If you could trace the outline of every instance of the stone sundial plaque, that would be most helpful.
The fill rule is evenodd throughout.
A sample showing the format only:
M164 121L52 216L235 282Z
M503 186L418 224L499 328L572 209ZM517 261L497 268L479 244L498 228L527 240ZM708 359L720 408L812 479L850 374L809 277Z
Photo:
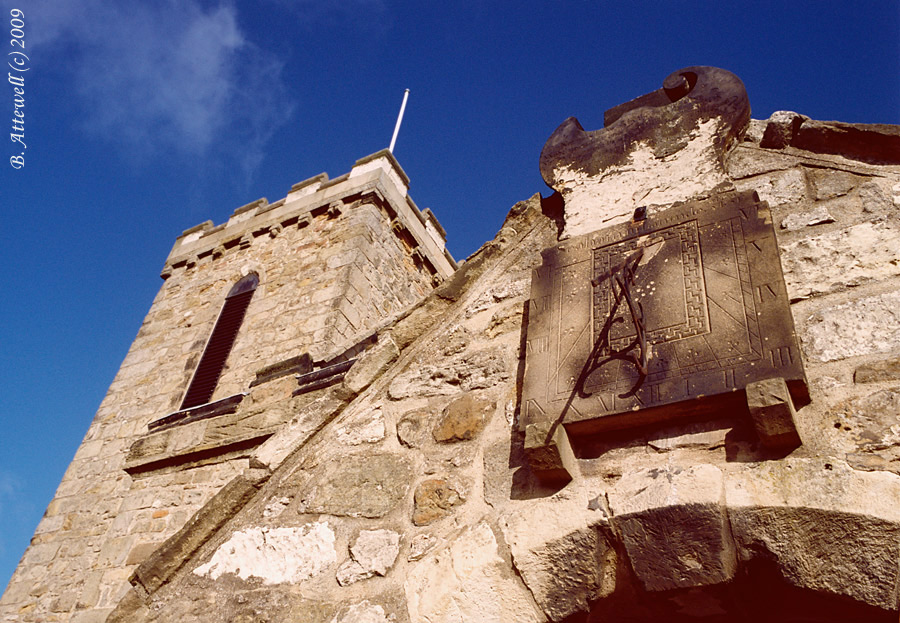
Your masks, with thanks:
M795 403L808 403L808 393L769 209L752 191L724 193L705 200L687 202L644 218L575 237L543 252L543 264L533 271L528 320L521 426L564 424L569 432L588 432L637 426L683 415L716 411L743 402L743 390L749 383L779 377L785 380Z

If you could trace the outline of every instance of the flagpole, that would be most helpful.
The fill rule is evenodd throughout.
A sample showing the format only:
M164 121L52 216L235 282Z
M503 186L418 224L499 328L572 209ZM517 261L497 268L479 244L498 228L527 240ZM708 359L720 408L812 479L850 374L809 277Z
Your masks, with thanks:
M392 137L389 148L388 148L390 152L393 152L399 130L401 124L410 90L406 88L404 95L401 106Z

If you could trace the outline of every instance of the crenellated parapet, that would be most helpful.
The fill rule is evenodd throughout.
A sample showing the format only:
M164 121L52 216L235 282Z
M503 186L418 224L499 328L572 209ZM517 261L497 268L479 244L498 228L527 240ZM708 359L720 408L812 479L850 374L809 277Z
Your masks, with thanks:
M409 180L397 161L387 149L357 160L351 171L331 180L325 172L293 185L286 197L272 203L262 198L237 208L225 223L214 225L212 221L207 221L184 231L176 240L161 274L166 279L176 270L189 269L205 258L216 259L236 248L245 248L262 236L275 237L286 228L305 228L316 218L336 218L343 210L351 210L362 205L375 205L391 222L392 231L408 247L410 256L430 274L437 285L456 270L456 263L445 246L446 233L430 209L420 210L408 194Z

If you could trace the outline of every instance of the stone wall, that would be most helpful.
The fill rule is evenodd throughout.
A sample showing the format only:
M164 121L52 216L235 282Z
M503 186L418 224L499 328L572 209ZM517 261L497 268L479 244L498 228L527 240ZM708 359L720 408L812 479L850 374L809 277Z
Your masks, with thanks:
M330 279L335 269L354 290L316 286L360 336L350 369L323 385L277 373L279 359L316 346L297 338L283 354L261 355L281 340L261 337L258 351L238 346L217 398L250 390L238 410L178 426L165 444L186 438L189 427L208 427L194 435L208 444L186 455L168 444L158 459L123 472L126 455L149 421L169 411L187 380L183 365L200 333L187 331L167 352L177 360L138 398L129 396L155 368L128 361L102 409L2 601L4 620L370 623L663 621L896 621L900 580L900 444L896 420L900 390L900 244L900 158L840 144L848 127L781 113L753 123L719 165L731 191L755 190L770 207L812 401L795 412L800 446L775 449L762 443L746 406L634 428L581 436L571 445L570 480L544 480L529 456L521 403L526 367L532 269L542 264L541 251L557 244L576 205L536 196L513 207L499 233L448 279L409 310L378 289L381 274L409 275L410 298L427 289L419 260L380 238L367 238L383 221L376 203L314 216L307 227L256 236L248 250L272 249L273 259L255 266L268 290L251 304L246 327L273 327L294 308L273 306L254 317L253 305L304 291L304 279ZM185 287L188 273L229 257L181 265L177 245L166 288ZM306 252L315 262L291 264L281 253L301 241L301 231L323 232ZM256 417L267 433L250 445L219 443ZM219 300L245 264L235 260L232 277L208 271ZM346 219L353 254L336 247L336 219ZM208 325L217 305L197 300L188 307ZM328 319L315 340L329 336L336 351L345 337ZM897 129L865 126L855 131L876 135L891 145ZM174 308L145 326L162 326L185 313ZM351 302L365 292L374 299L371 315ZM144 352L153 334L149 328L134 348ZM832 132L825 148L810 138Z
M524 436L517 431L531 272L541 261L540 250L556 243L560 216L551 200L533 198L514 207L501 232L415 310L378 334L378 344L355 364L341 386L322 390L320 405L342 402L337 415L316 434L283 432L271 475L257 474L258 492L208 540L197 539L176 570L166 548L139 568L133 591L111 620L375 622L700 620L831 621L895 621L900 553L900 480L891 467L898 354L897 319L887 302L898 290L897 251L883 251L899 213L900 169L791 149L770 150L757 144L766 123L755 122L746 140L732 152L727 167L739 189L756 189L771 205L813 399L796 414L802 446L787 453L761 447L748 415L724 411L706 419L607 434L578 445L576 478L566 484L541 484L524 460ZM869 317L871 308L885 314L868 328L833 321L828 333L821 326L837 313ZM820 265L813 278L800 272L808 260ZM828 248L828 236L854 242ZM853 254L879 258L869 262L850 259ZM842 337L844 331L860 333L852 342ZM872 233L856 239L847 230ZM840 183L835 195L822 190Z
M755 123L746 141L731 155L728 169L738 188L755 190L773 208L786 284L814 398L812 405L803 409L799 424L805 428L801 433L809 452L844 458L854 469L900 471L892 431L897 414L893 386L900 382L900 314L897 307L900 279L900 166L871 164L838 155L804 151L788 146L780 150L758 146L757 142L765 133L765 124ZM777 113L768 126L778 126L789 113Z

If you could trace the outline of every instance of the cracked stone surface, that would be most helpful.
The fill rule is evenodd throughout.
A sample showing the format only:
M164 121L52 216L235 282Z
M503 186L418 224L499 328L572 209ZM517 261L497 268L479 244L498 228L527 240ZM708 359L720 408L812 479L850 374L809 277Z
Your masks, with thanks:
M389 530L381 529L379 530L365 530L361 531L355 543L350 547L351 559L342 564L337 573L337 579L340 585L345 586L377 575L384 576L393 565L399 553L400 534Z

